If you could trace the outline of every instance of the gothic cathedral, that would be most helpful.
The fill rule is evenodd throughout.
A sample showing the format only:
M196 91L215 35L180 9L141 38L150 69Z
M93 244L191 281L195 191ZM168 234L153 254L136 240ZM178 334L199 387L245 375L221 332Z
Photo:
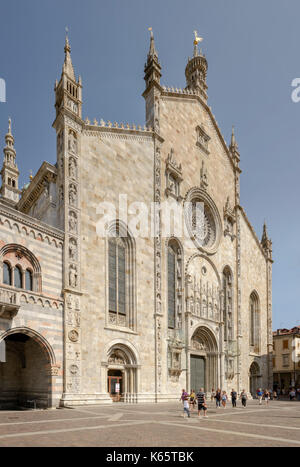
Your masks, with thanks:
M0 408L19 406L34 400L37 407L63 406L118 402L158 402L178 400L182 387L187 390L203 388L208 393L217 388L254 393L258 386L272 387L272 246L265 224L261 241L257 237L240 202L240 154L233 130L230 145L226 144L207 100L207 61L195 41L193 55L185 67L186 87L180 90L161 85L161 68L152 33L145 69L146 122L144 127L82 118L82 79L75 76L68 37L65 46L65 58L60 79L55 85L55 120L53 125L57 139L57 161L55 165L45 162L22 190L18 186L19 175L11 120L5 139L0 208ZM107 223L105 237L99 234L100 206L108 202L117 208L123 195L131 207L136 203L155 207L154 235L139 235L118 211ZM165 234L166 220L159 207L167 202L182 210L188 235ZM202 225L195 223L198 204L202 206Z

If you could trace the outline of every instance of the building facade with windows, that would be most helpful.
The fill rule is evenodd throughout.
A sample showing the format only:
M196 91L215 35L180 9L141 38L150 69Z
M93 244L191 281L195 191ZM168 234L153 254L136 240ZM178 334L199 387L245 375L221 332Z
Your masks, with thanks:
M55 165L44 162L29 184L20 192L18 186L18 171L11 126L6 136L0 206L2 283L1 287L0 338L2 343L0 370L0 403L36 399L45 403L66 405L108 403L121 400L129 402L177 400L181 389L217 388L253 391L259 385L270 386L272 382L272 247L265 225L260 242L240 204L240 155L233 131L229 146L225 141L207 101L207 61L195 42L193 56L188 62L185 72L187 84L185 90L161 86L161 67L152 34L145 69L146 126L141 127L82 118L82 79L75 76L67 37L65 47L65 58L61 78L55 85L56 118L53 125L57 139L57 160ZM141 213L141 203L148 208L153 205L153 231L144 235L139 232L140 224L125 216L120 205L123 199L143 223L149 214ZM177 235L174 229L168 230L168 221L162 209L165 203L182 213L186 234ZM103 220L103 202L117 207L115 213L107 219L103 236L98 223ZM31 363L39 360L41 380L31 375L38 370ZM196 220L199 204L202 208L201 226Z
M300 388L300 326L296 326L291 329L279 329L273 333L273 384L276 391L287 394L291 388Z

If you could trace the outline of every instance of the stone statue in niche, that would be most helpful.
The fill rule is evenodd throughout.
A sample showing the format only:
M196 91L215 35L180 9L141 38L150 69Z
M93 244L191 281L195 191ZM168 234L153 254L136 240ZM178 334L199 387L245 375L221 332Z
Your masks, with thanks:
M76 179L77 175L77 169L75 160L72 158L70 158L69 163L69 177L75 179Z
M77 255L77 241L73 238L71 238L69 244L69 256L71 260L75 260Z
M75 185L73 184L71 184L69 188L69 201L70 205L75 206L77 202L77 189Z
M71 211L69 215L69 230L72 232L77 232L77 216L75 212Z
M44 195L47 199L48 198L50 193L50 189L49 182L48 181L44 181L43 185L44 187Z
M68 150L76 154L77 154L77 141L75 133L72 131L71 130L69 134L68 145Z
M77 287L77 282L78 278L77 271L77 266L75 265L70 265L69 274L69 285L74 288Z

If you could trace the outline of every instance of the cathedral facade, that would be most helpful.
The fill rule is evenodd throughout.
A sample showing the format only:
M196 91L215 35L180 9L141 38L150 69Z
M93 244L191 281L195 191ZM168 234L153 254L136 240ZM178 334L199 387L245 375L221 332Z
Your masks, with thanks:
M240 155L233 130L230 145L226 144L211 109L207 104L207 61L195 41L193 56L185 67L186 86L183 90L161 86L161 67L152 34L145 69L146 126L141 127L82 118L82 80L75 76L67 37L65 47L65 58L61 78L55 85L56 118L53 125L57 140L57 161L55 165L44 162L29 184L19 191L17 165L11 123L5 139L0 208L0 407L29 404L46 406L111 403L115 401L134 402L160 402L178 399L182 388L189 390L204 387L207 392L219 388L254 393L258 386L272 387L272 245L264 225L262 240L258 239L240 203ZM139 227L121 214L120 203L126 197L127 206L154 206L153 229L149 234L138 234ZM167 220L161 208L164 203L184 213L185 235L166 228ZM99 229L105 202L116 207L115 215L107 219L104 236ZM197 204L202 206L202 224L196 225Z

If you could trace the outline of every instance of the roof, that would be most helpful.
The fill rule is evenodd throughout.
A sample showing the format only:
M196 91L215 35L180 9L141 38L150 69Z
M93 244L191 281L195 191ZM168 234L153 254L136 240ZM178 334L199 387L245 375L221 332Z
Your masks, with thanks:
M296 334L300 334L300 326L296 326L290 329L288 329L282 328L284 329L279 329L273 332L273 336L290 335Z

